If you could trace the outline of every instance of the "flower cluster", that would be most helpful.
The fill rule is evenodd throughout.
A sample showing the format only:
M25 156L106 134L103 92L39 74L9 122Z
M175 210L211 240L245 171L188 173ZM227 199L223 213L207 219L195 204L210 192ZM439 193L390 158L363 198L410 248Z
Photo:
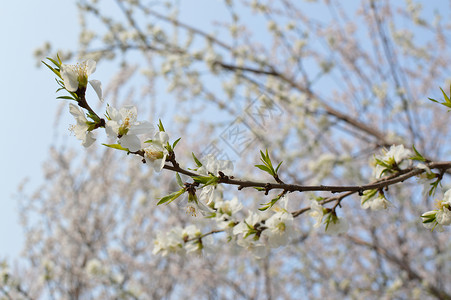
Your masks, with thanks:
M202 159L203 163L196 170L200 175L207 176L211 175L216 177L220 176L219 172L222 172L224 174L230 174L233 170L233 163L228 160L219 160L215 158L212 154L208 154ZM215 198L221 197L222 191L222 186L218 186L215 182L211 182L211 184L206 185L203 187L199 197L201 201L205 202L206 205L210 205Z
M134 152L141 149L141 142L137 135L151 132L153 130L153 126L148 121L138 122L137 119L137 110L135 106L125 106L118 110L108 105L106 114L108 119L105 128L107 135L111 138L117 138L118 143L123 147L128 149L129 151Z
M211 235L207 236L203 236L200 230L194 225L190 225L185 228L177 227L166 233L161 232L157 234L157 237L154 241L154 245L153 254L160 254L164 257L170 253L182 254L193 253L199 254L203 251L209 251L212 249L213 241Z
M389 174L398 171L403 167L404 167L408 164L408 160L406 160L412 156L412 151L404 148L404 145L392 145L388 151L383 150L384 154L381 156L375 156L375 167L373 171L375 178L380 178L387 174Z
M102 93L102 86L100 80L88 80L88 78L91 74L95 72L96 68L96 63L92 58L81 63L75 65L61 64L60 75L63 80L65 89L70 92L76 92L79 90L86 90L87 85L88 81L93 88L101 101L103 100Z
M443 226L447 226L451 225L451 189L444 193L444 199L437 202L437 210L428 211L421 215L423 226L427 228L432 230L436 228L440 231L444 231Z
M348 224L345 219L340 219L333 210L325 208L321 205L315 200L311 200L310 212L309 215L316 221L313 228L317 228L324 224L325 226L325 232L332 235L346 232L348 229Z
M285 209L288 199L285 197L280 200L280 205L275 205L271 212L253 212L249 211L248 215L245 219L240 221L241 211L243 207L237 198L226 201L219 200L214 203L214 211L209 217L215 221L219 228L226 232L229 241L234 241L236 245L253 253L256 258L264 258L268 253L269 249L287 245L296 232L294 226L294 222L292 214ZM154 253L159 253L163 255L170 253L198 253L202 250L211 249L211 240L210 235L202 235L198 229L189 225L186 229L176 228L165 234L159 234L155 241Z
M386 198L383 192L382 191L374 190L368 190L363 192L363 196L361 198L361 206L364 210L365 209L371 208L371 210L380 210L387 209L391 204Z

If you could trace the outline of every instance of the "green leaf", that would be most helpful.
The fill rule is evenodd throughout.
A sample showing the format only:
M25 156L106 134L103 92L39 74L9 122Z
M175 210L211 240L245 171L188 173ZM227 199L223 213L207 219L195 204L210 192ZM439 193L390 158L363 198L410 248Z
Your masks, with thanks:
M184 187L184 185L180 176L178 172L176 174L176 178L177 182L180 187Z
M129 152L129 149L127 148L122 147L120 144L101 144L107 147L115 149Z
M435 221L436 219L436 217L434 216L430 217L429 217L422 222L423 223L430 223Z
M161 198L157 205L162 205L160 204L168 203L168 204L176 199L180 196L185 192L185 189L183 188L178 191L170 194Z
M173 143L172 148L173 149L175 149L176 146L181 139L182 138L179 138Z
M161 119L159 119L159 124L158 125L159 131L163 131L164 133L165 130L163 125L161 121Z
M429 196L433 196L435 193L441 181L439 177L435 182L430 183L431 187L432 186L428 193Z
M412 160L415 160L425 162L426 160L417 150L413 144L412 147L416 155L409 158Z
M440 89L443 95L444 99L444 101L442 102L440 102L434 99L430 98L427 98L432 101L440 104L445 106L449 108L451 108L451 101L448 95L446 95L446 94L440 86ZM450 95L451 93L451 84L450 86Z
M57 70L52 67L43 61L41 62L45 65L54 73L60 78L61 78L61 76L59 70Z
M216 184L219 180L219 178L212 175L208 176L193 176L192 178L194 181L205 185L205 186L210 185Z
M266 191L266 189L261 187L254 187L254 189L256 189L258 191Z
M192 179L196 182L203 184L204 184L210 180L210 177L202 176L193 176Z
M451 103L450 99L449 98L443 90L441 87L440 90L441 90L445 100L447 103Z
M277 174L278 171L280 167L283 162L284 161L281 161L276 168L275 173Z
M59 96L55 99L64 99L77 101L77 100L70 96Z
M49 57L46 58L50 61L56 66L60 68L61 66L61 64L58 60L58 62L53 59ZM58 59L59 61L59 58Z
M272 171L271 170L271 169L266 166L262 165L256 165L254 166L270 174L271 175L273 175Z
M198 167L202 167L202 164L197 158L194 154L193 152L192 154L193 158L197 166Z
M263 207L258 209L261 211L264 211L274 206L281 197L281 195L280 195L278 196L277 197L273 199L269 202L265 204L261 204L266 206Z

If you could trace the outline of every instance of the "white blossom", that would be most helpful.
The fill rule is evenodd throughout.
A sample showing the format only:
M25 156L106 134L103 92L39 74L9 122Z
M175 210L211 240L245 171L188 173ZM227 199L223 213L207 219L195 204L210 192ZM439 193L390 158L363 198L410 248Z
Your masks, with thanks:
M143 149L145 156L146 163L150 164L157 172L161 171L164 166L168 154L168 151L165 146L169 140L169 137L167 133L163 131L158 131L155 135L153 139L145 145L149 145Z
M202 166L197 169L197 172L204 175L208 175L208 173L212 173L215 176L219 176L219 171L222 171L225 175L230 174L233 170L233 164L231 161L227 160L220 160L216 159L214 155L210 154L209 154L202 159Z
M443 226L447 226L451 225L451 189L444 193L444 199L440 201L437 201L436 205L438 209L426 212L421 215L421 216L423 222L423 226L431 230L436 228L440 231L444 231Z
M293 224L293 217L291 213L282 211L276 213L264 222L267 228L263 231L262 235L266 238L268 243L270 247L275 248L286 245L293 236L294 236L295 232Z
M361 207L364 209L372 208L370 209L375 211L385 209L392 205L391 204L386 198L384 194L375 190L368 190L363 193L363 195L361 198ZM376 195L377 193L377 197L375 197Z
M335 235L347 232L349 225L346 219L340 218L334 215L333 214L331 217L331 220L327 225L326 233L331 235Z
M89 127L88 122L82 110L78 108L75 104L71 103L69 105L70 112L74 117L77 123L76 125L71 125L70 129L75 135L78 139L82 141L82 145L85 147L89 147L96 140L94 137L92 132L87 130Z
M165 233L161 232L157 234L157 237L154 242L153 254L162 254L160 255L165 256L171 253L179 253L183 250L183 246L184 242L182 238L183 234L183 229L180 227L173 227L169 232Z
M409 149L405 149L403 145L392 145L389 150L390 151L383 150L384 154L383 156L376 156L377 159L381 161L381 163L376 162L376 165L374 171L374 176L377 178L381 178L386 170L390 171L390 168L396 167L400 168L406 165L406 159L410 157L412 153Z
M102 88L100 80L92 80L88 81L88 78L91 74L95 72L96 68L96 63L93 59L89 59L81 63L74 65L62 64L60 73L64 83L66 89L71 92L76 92L80 88L86 88L88 82L89 82L94 89L97 95L101 101L103 100L102 95Z
M238 197L234 197L232 200L226 201L219 200L215 201L214 208L216 209L215 216L215 220L219 228L227 231L231 231L233 227L237 224L237 214L243 207L242 203L238 201Z
M315 221L314 228L318 228L322 224L322 220L324 215L324 210L323 206L319 204L316 200L311 200L309 216L311 216Z
M137 135L151 132L153 130L153 126L148 121L138 122L137 119L137 110L135 106L124 106L119 111L108 105L107 110L108 121L106 123L105 129L108 136L113 138L117 138L120 145L132 152L137 151L141 149L141 142Z

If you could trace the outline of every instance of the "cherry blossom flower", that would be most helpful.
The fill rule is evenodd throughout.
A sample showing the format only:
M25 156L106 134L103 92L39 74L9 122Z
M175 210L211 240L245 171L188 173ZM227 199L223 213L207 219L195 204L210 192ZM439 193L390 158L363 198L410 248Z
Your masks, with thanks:
M169 140L169 137L167 133L163 131L157 132L152 140L148 142L148 146L143 149L145 156L146 163L150 164L157 172L161 171L164 166L168 154L168 151L165 146Z
M75 104L71 103L69 105L70 112L74 117L77 123L76 125L71 125L70 129L75 135L78 139L82 141L82 145L85 147L89 147L96 140L94 137L92 132L87 130L89 127L88 122L82 110L78 108Z
M323 206L319 204L316 200L312 200L310 205L310 209L309 216L311 216L315 221L314 228L318 228L322 224L322 220L324 215L324 210Z
M197 169L197 172L204 175L209 175L207 174L211 173L215 176L219 176L219 171L222 171L225 175L230 174L233 170L233 164L231 161L227 160L217 160L214 155L210 154L209 154L202 159L203 163L202 166Z
M276 213L269 218L265 222L266 229L262 232L262 236L266 238L268 243L270 247L275 248L286 245L293 236L294 236L295 232L293 224L293 217L291 213L285 211L281 211Z
M427 228L432 230L436 228L440 231L444 231L443 226L447 226L451 225L451 189L444 193L444 199L440 201L437 201L436 205L438 209L426 212L421 215L422 220L423 222L423 226Z
M218 225L218 227L227 231L231 234L234 226L238 223L237 217L236 215L243 207L242 203L239 202L237 197L234 197L232 200L226 201L219 200L215 201L214 208L217 210L214 214L214 218Z
M385 209L392 205L391 204L386 198L384 194L375 190L365 190L361 199L361 207L364 209L372 208L370 209L375 211ZM376 195L377 193L377 197L375 197Z
M348 222L344 219L342 218L338 218L335 213L330 213L330 217L329 221L326 225L326 230L325 228L326 233L332 235L336 235L347 232L349 226Z
M328 211L321 205L315 200L312 200L310 208L311 208L309 215L315 219L316 223L314 224L314 228L318 228L323 224L325 224L325 233L333 235L343 233L347 231L349 226L346 220L339 218L334 211Z
M266 256L269 248L260 240L260 234L261 230L263 230L261 221L263 220L262 215L250 211L248 217L243 221L242 221L233 228L233 233L236 237L236 241L238 245L242 247L251 252L257 258L262 258Z
M183 234L183 229L180 227L176 227L165 233L161 232L157 234L157 237L154 242L153 254L162 254L160 255L165 256L171 253L179 253L183 250L183 246L184 242L182 238Z
M184 247L187 253L194 253L199 255L206 252L211 252L213 245L213 240L211 235L206 236L202 238L202 232L194 225L190 225L183 229L182 238L185 242Z
M102 88L100 80L88 80L88 78L91 74L95 72L96 68L96 63L93 59L89 59L81 63L74 65L62 64L60 73L64 83L64 87L71 92L76 92L80 88L86 88L88 81L94 89L97 95L101 101L103 101L102 94Z
M377 178L381 178L386 172L390 172L394 168L400 168L406 165L407 161L406 159L412 156L412 152L408 149L404 149L404 145L392 145L389 150L390 151L383 150L384 154L383 156L376 156L376 165L374 171L374 176Z
M217 160L211 153L201 160L203 161L202 166L197 169L197 172L203 175L207 175L212 174L215 176L219 176L219 170L225 174L230 174L233 170L233 163L228 160ZM222 187L212 184L212 185L203 186L199 198L201 201L206 203L206 205L210 205L216 199L220 199L222 194Z
M135 106L124 106L118 112L114 107L108 106L107 111L108 120L105 127L106 132L109 137L118 138L118 143L125 148L128 148L132 153L141 149L141 142L137 135L140 134L148 133L153 130L153 126L148 121L137 122L137 110Z

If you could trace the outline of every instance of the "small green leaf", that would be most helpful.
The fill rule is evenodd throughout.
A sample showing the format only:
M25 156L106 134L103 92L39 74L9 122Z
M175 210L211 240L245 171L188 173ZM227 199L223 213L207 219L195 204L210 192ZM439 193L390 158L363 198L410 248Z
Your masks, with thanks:
M435 221L436 220L435 216L431 217L430 217L424 220L422 223L430 223Z
M430 195L428 196L433 196L435 193L441 181L439 177L435 182L430 183L431 187L432 186L428 193Z
M173 143L172 148L173 149L175 149L176 146L181 139L182 138L179 138Z
M184 185L180 176L178 172L176 174L176 178L177 182L180 187L184 187Z
M197 166L198 167L202 167L202 164L197 158L194 154L193 152L192 154L193 158Z
M254 189L256 189L258 191L266 191L266 189L261 187L254 187Z
M160 199L160 201L156 204L158 205L165 204L163 203L168 203L168 204L176 199L180 196L185 192L185 189L183 188L176 192L174 192Z
M412 160L415 160L425 162L426 160L417 150L414 145L412 147L416 155L409 158Z
M216 184L219 180L219 178L212 175L208 176L193 176L192 179L196 182L203 184L207 186L207 185L211 185Z
M451 103L450 99L449 98L443 90L441 87L440 90L441 90L445 100L447 103Z
M277 197L273 199L269 202L265 204L261 204L266 206L263 207L258 209L261 211L264 211L274 206L281 197L281 195L280 195L278 196Z
M120 150L129 152L129 149L127 148L122 147L120 144L101 144L107 147Z
M55 66L60 67L61 67L61 63L56 61L53 59L49 57L47 57L48 60L52 62Z
M196 182L203 184L204 184L210 180L210 177L202 176L193 176L192 179Z
M270 174L271 175L273 175L271 169L266 166L262 165L256 165L254 166Z
M55 99L64 99L77 101L77 100L70 96L59 96Z
M163 131L164 133L165 130L163 125L161 121L161 119L159 119L159 124L158 125L159 131Z
M281 161L276 168L275 173L277 174L278 171L280 167L283 162L284 161Z
M61 76L59 70L57 70L52 67L43 61L42 62L43 64L47 66L50 70L60 78L61 78Z

